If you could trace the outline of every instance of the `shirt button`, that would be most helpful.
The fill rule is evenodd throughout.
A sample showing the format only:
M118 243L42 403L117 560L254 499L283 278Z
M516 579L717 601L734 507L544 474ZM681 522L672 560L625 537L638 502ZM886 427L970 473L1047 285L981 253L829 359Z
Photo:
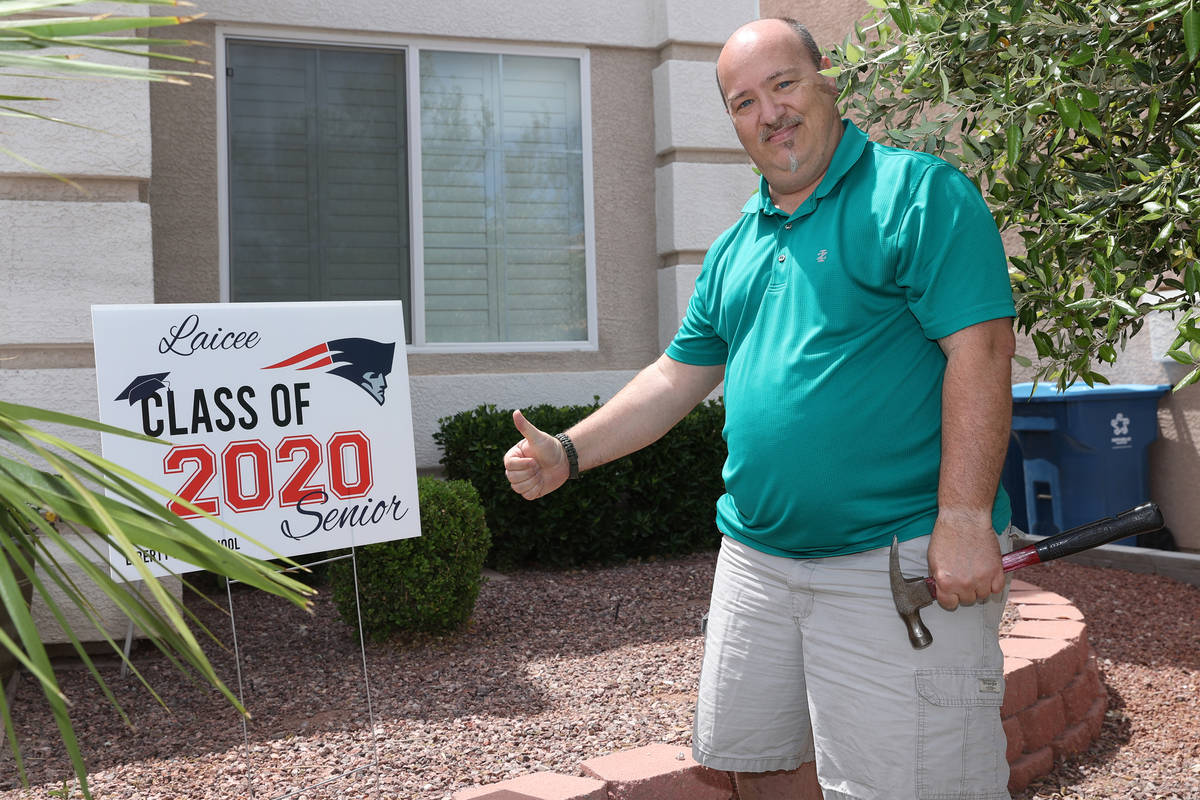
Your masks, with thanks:
M784 262L785 260L785 255L779 255L778 257L778 261L780 262Z
M792 223L789 222L784 225L785 230L790 230L792 227Z

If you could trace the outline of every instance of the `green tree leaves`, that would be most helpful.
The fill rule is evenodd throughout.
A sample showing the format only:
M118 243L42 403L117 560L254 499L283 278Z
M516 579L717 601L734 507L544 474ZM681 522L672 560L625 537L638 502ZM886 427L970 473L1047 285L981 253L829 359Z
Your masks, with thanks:
M1075 100L1068 96L1063 96L1057 100L1057 111L1064 125L1071 129L1078 129L1080 125L1080 116L1081 108Z
M1182 20L1184 39L1189 61L1195 61L1200 53L1200 12L1192 5L1183 13Z
M1020 329L1031 335L1039 354L1038 377L1066 385L1078 379L1092 383L1155 311L1171 314L1180 338L1172 352L1190 353L1200 290L1200 230L1195 213L1200 197L1200 96L1197 74L1200 40L1200 0L1148 0L1130 5L1094 0L870 0L874 9L831 56L847 114L900 146L932 152L959 166L980 187L1002 229L1018 232L1023 246L1009 254ZM1193 370L1179 385L1198 380Z

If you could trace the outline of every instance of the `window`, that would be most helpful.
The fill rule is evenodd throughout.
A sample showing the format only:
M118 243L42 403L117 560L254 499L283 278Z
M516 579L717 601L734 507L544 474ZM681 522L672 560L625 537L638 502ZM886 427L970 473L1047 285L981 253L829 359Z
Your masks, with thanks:
M586 228L585 135L581 58L420 48L349 47L230 39L226 40L226 112L228 183L228 298L233 301L399 299L406 302L409 343L434 349L577 349L594 342L593 293Z
M421 53L421 136L424 215L424 278L426 334L434 341L506 341L579 340L587 337L580 99L578 61L564 59L427 51Z
M410 299L404 63L402 54L329 48L301 48L234 42L229 43L229 178L231 299L237 301L300 300Z

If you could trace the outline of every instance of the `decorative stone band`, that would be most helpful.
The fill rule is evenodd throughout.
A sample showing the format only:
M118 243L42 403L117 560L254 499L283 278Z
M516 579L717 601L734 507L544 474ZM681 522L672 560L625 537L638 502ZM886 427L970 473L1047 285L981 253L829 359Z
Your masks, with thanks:
M1006 691L1001 713L1008 742L1007 757L1010 767L1009 791L1020 791L1035 779L1049 772L1058 759L1085 751L1099 735L1107 706L1107 695L1088 644L1082 615L1067 599L1020 580L1012 580L1009 601L1021 618L1000 641L1005 658ZM701 766L692 759L689 748L666 744L654 744L582 761L577 777L544 771L457 792L452 800L730 800L734 794L728 774Z

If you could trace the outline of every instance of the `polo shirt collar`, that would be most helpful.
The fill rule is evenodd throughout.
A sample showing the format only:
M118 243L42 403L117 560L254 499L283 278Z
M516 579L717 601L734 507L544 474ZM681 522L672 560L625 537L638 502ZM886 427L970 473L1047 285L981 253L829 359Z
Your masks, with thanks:
M797 216L811 211L816 202L833 191L844 176L857 161L865 149L868 139L867 135L848 119L842 119L843 134L823 178L813 193L801 205L792 216ZM766 178L760 175L760 184L758 193L752 196L742 209L743 213L761 212L765 214L782 215L781 211L771 203L769 188Z

